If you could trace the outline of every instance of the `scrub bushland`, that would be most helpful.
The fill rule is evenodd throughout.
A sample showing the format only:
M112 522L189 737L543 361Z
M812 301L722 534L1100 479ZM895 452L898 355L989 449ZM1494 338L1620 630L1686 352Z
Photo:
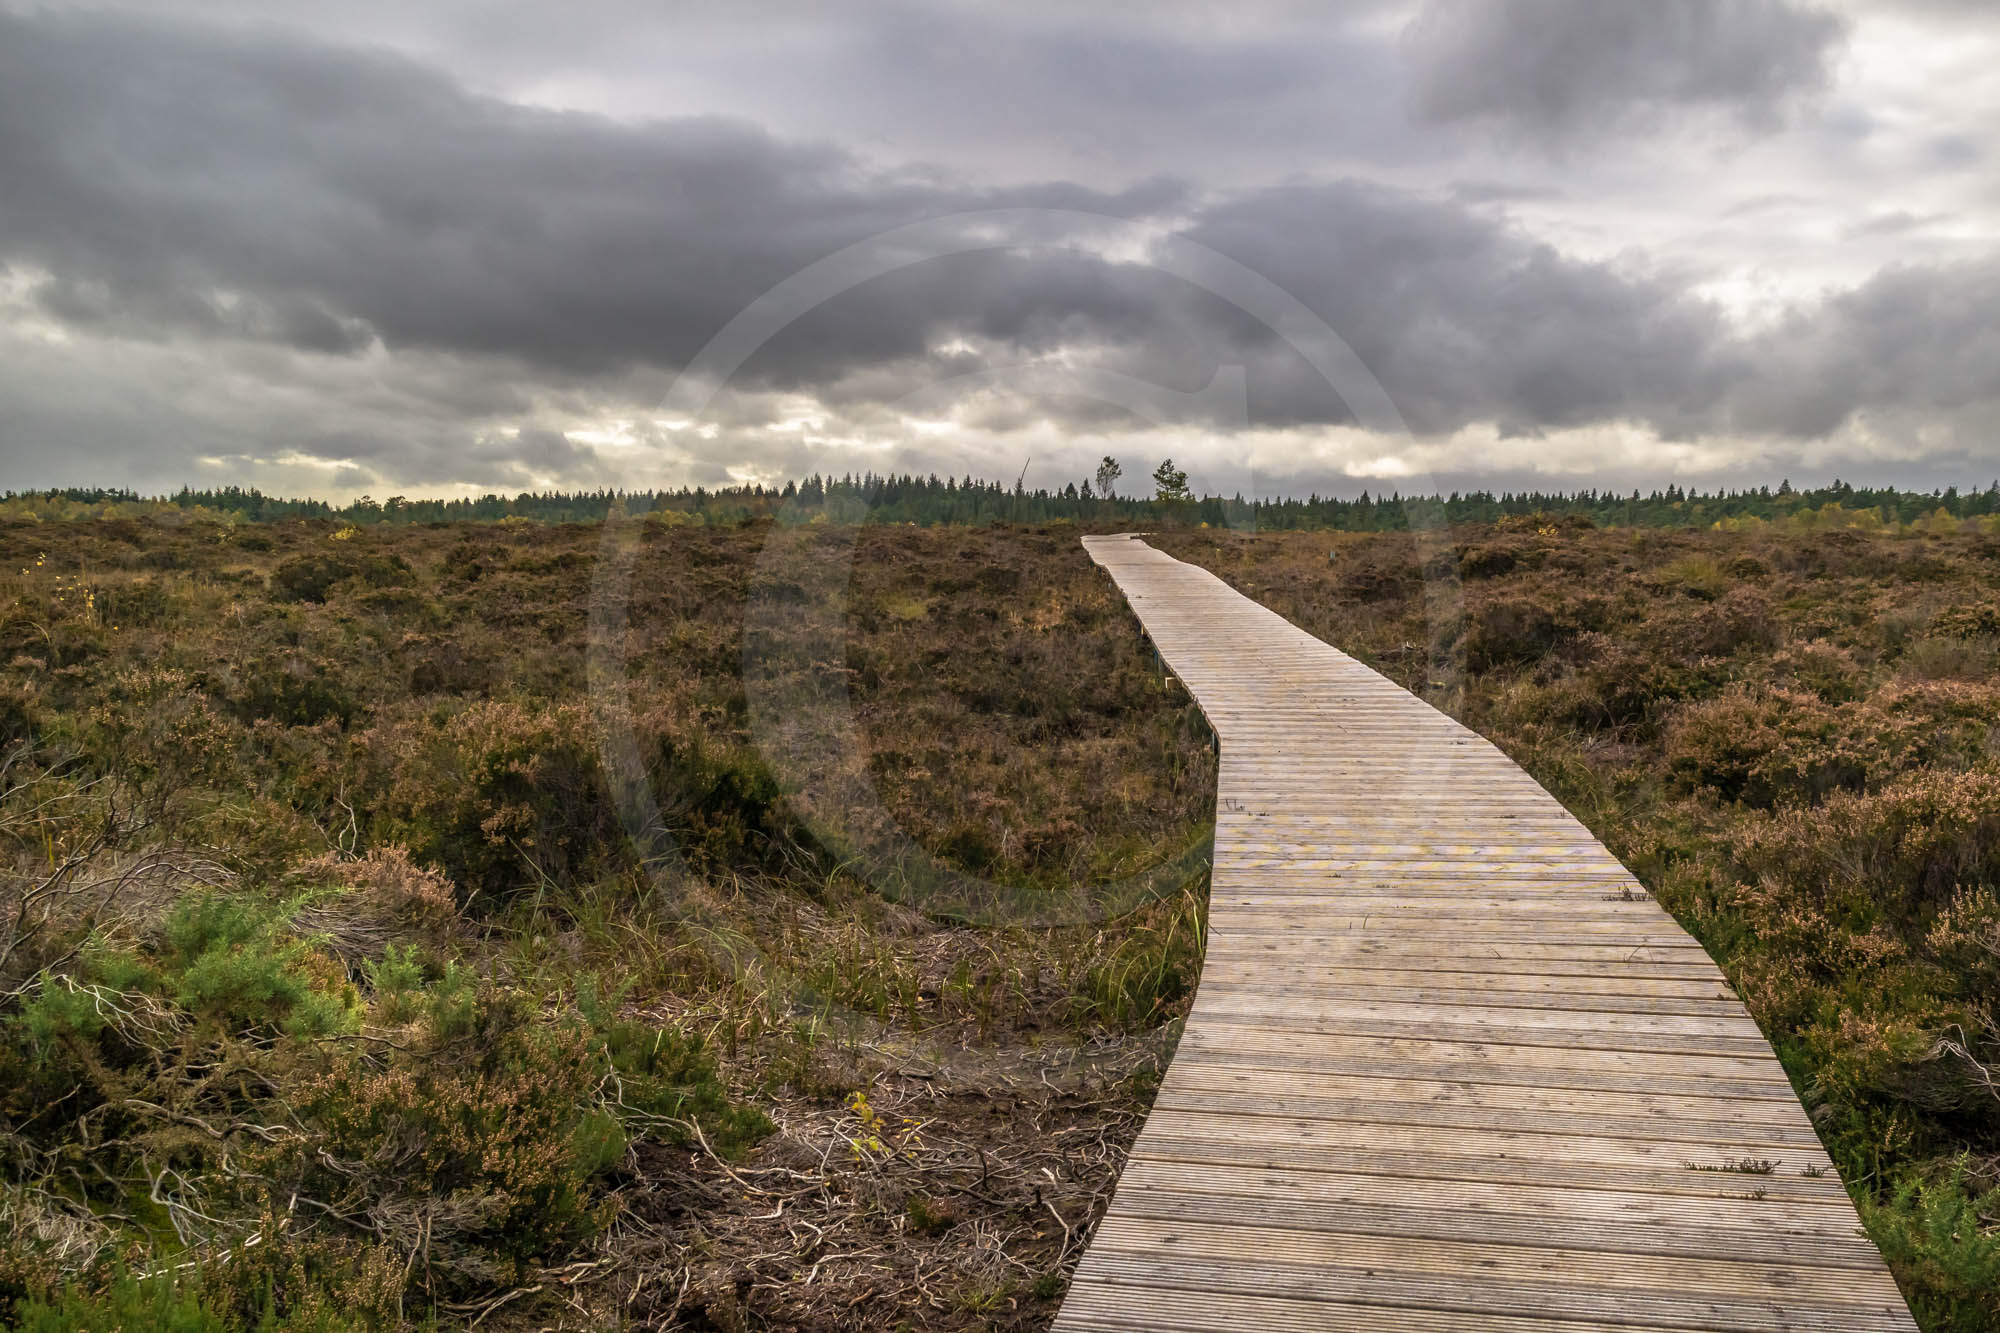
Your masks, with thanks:
M1158 668L1072 530L634 525L624 628L607 650L623 693L593 688L589 636L601 528L515 523L358 528L332 519L234 526L116 520L0 525L0 1227L0 1326L19 1329L380 1330L426 1327L846 1328L863 1308L886 1328L1038 1327L1046 1324L1146 1106L1198 967L1213 754L1197 713Z
M1780 1055L1879 1244L1927 1330L2000 1328L2000 779L2000 535L1946 519L1900 528L1747 524L1733 531L1593 530L1586 520L1532 518L1421 535L1167 533L1154 539L1405 685L1496 741L1580 816L1717 958Z

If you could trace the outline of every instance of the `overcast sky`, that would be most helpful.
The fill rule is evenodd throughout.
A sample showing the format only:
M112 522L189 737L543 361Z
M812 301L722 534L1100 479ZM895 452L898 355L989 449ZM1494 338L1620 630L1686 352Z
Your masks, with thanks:
M1853 482L1983 485L2000 473L2000 7L1978 0L1423 0L1419 3L661 5L644 0L346 0L21 6L0 0L0 485L246 486L333 498L767 480L875 469L1075 481L1111 452L1134 478L1171 453L1206 490L1295 491Z

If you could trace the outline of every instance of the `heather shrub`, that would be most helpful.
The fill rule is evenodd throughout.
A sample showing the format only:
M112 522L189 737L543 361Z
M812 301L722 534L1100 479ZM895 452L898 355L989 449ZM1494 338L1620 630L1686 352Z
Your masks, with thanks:
M1900 673L1907 678L1921 681L1958 680L1985 680L1993 675L1996 659L2000 654L2000 641L1989 635L1928 637L1915 640L1903 649L1899 663Z
M302 654L263 657L243 667L234 703L247 721L268 720L289 727L309 727L330 721L345 729L365 709L358 695L328 662Z
M1581 663L1578 673L1584 687L1573 696L1575 714L1565 720L1586 729L1633 728L1650 734L1661 718L1679 702L1711 696L1732 678L1726 662L1713 658L1687 659L1646 649L1613 632L1579 634L1574 650Z
M538 1021L527 996L476 983L459 972L437 983L400 1059L351 1053L300 1089L296 1103L310 1134L303 1151L282 1153L266 1170L294 1173L279 1186L314 1199L327 1210L413 1256L411 1281L435 1296L517 1279L525 1263L557 1253L599 1231L611 1214L589 1187L600 1156L578 1150L598 1079L585 1038L577 1027Z
M1722 564L1723 572L1731 579L1739 581L1750 581L1766 577L1771 571L1766 564L1755 556L1746 553L1733 556Z
M1819 640L1782 646L1770 659L1773 682L1813 693L1830 703L1845 703L1863 697L1865 687L1862 667L1851 649Z
M1511 598L1486 603L1474 610L1465 639L1466 668L1478 672L1490 671L1498 667L1536 662L1551 651L1563 635L1554 613L1540 603L1525 599Z
M1361 602L1378 602L1407 597L1422 585L1421 571L1405 561L1369 559L1346 569L1339 579L1338 588L1343 596Z
M176 668L135 667L115 673L95 691L98 706L86 713L69 715L51 738L64 748L78 750L96 774L114 774L158 812L157 807L183 793L224 783L235 770L237 748L242 738L239 724L227 716L189 674Z
M1969 767L2000 754L2000 683L1955 681L1925 682L1896 681L1881 687L1871 698L1872 705L1899 723L1912 742L1908 747L1883 754L1878 771L1894 772L1898 767L1921 762L1951 768Z
M1456 571L1461 578L1468 580L1493 578L1511 572L1519 562L1513 547L1497 544L1480 546L1463 546L1458 549Z
M1991 639L2000 635L2000 608L1988 601L1977 604L1951 606L1940 612L1931 620L1930 629L1935 635L1964 639Z
M326 858L316 864L332 872L363 905L403 925L428 933L441 933L457 920L454 890L448 878L414 862L405 848L391 844L375 847L357 859Z
M498 701L473 703L438 727L417 718L378 725L363 735L361 742L379 790L373 830L381 841L400 843L416 858L448 876L471 902L497 902L521 891L588 875L619 860L627 841L603 778L595 730L583 706L566 704L538 708Z
M1779 642L1779 623L1770 599L1756 588L1734 586L1686 619L1673 635L1668 646L1687 657L1727 657L1750 650L1770 650Z
M28 684L0 680L0 748L10 749L16 744L29 738L36 728L37 718L34 706L34 692Z
M363 966L398 946L443 946L452 939L460 920L456 893L448 878L413 861L405 849L388 844L357 858L333 852L299 867L294 878L316 890L290 915L291 928L320 942L349 967Z
M1931 758L1939 734L1905 711L1864 704L1828 705L1817 696L1772 688L1735 686L1712 699L1687 704L1671 714L1662 739L1668 770L1685 789L1711 788L1720 798L1766 809L1782 803L1810 803L1838 790L1859 791L1871 781L1898 773L1917 760Z
M497 673L492 654L501 650L498 644L485 645L490 651L477 651L465 641L465 635L437 636L414 631L404 635L397 649L399 659L409 662L407 679L409 692L415 696L438 694L481 694L491 687Z
M1834 796L1816 810L1787 810L1742 828L1736 846L1736 859L1749 874L1813 898L1852 895L1899 923L1926 923L1963 888L2000 884L2000 770L1984 769L1960 772L1932 771L1903 778L1872 794Z
M340 551L309 553L291 557L279 563L270 575L270 593L273 601L323 603L338 586L353 580L357 587L384 588L406 585L415 577L404 557L393 554L386 556L357 552Z
M413 1325L405 1316L406 1260L387 1246L367 1240L316 1234L295 1237L290 1243L239 1248L227 1262L204 1265L198 1286L204 1300L229 1318L232 1326L262 1333L403 1333ZM259 1235L282 1236L287 1229L287 1217L273 1205L259 1218Z
M174 601L166 584L155 578L141 577L132 579L106 582L95 599L99 616L109 625L135 628L162 625L173 617Z

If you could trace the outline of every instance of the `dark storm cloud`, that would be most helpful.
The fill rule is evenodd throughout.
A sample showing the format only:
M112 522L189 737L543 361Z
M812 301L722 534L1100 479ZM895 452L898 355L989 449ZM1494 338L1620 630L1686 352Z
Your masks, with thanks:
M1447 432L1475 421L1492 420L1511 434L1622 418L1643 421L1672 436L1696 428L1740 373L1719 311L1687 294L1682 283L1564 257L1506 223L1443 200L1354 182L1261 192L1209 210L1192 230L1192 238L1253 267L1321 313L1367 363L1418 433ZM1287 423L1325 418L1327 392L1303 363L1278 348L1252 346L1248 357L1257 418Z
M1202 212L1184 234L1254 268L1317 311L1358 353L1418 435L1445 434L1477 422L1494 422L1505 436L1623 421L1643 424L1668 441L1740 433L1807 439L1829 436L1868 412L1945 423L2000 402L2000 257L1892 267L1853 289L1795 305L1767 331L1745 335L1680 275L1568 258L1507 222L1433 197L1356 182L1254 192ZM1258 424L1345 423L1349 416L1318 373L1261 329L1218 307L1179 324L1203 336L1129 353L1125 369L1183 383L1204 381L1217 358L1248 367L1251 419Z
M1122 212L1173 202L1176 189L1157 184L1110 196L1059 183L984 191L868 171L833 147L781 142L749 126L712 119L625 126L601 117L525 109L469 95L445 78L392 56L311 47L265 36L94 21L88 18L0 21L0 258L51 275L37 296L54 318L111 331L251 337L327 352L384 344L505 355L563 372L599 372L638 362L677 365L767 287L830 251L900 223L973 209L1031 206ZM772 377L800 383L883 357L915 356L963 318L988 335L1033 340L1035 327L1095 307L1109 323L1129 304L1102 270L997 257L956 272L899 274L841 306L839 336L789 338L764 359Z
M825 138L889 161L941 161L982 180L1084 179L1109 188L1165 174L1236 186L1297 171L1302 160L1348 151L1408 161L1414 148L1404 123L1392 32L1409 0L1344 0L1341 5L1255 4L1219 8L1205 0L1151 0L1143 9L1060 0L1015 0L1004 6L957 0L759 0L755 6L699 0L664 6L653 0L344 0L338 7L298 0L169 0L175 10L239 24L302 23L324 41L386 42L474 88L514 100L591 107L629 119L721 110L788 138ZM85 0L145 12L163 0Z
M328 352L366 344L507 356L550 375L602 373L639 363L676 367L768 286L850 241L913 219L1006 205L1126 210L1182 203L1170 186L1110 198L1059 184L979 191L865 171L833 148L782 143L747 127L713 120L625 126L601 118L528 110L470 96L438 76L399 60L215 32L121 28L71 20L10 23L0 47L0 170L18 186L0 206L0 248L54 275L38 293L47 314L87 327L257 338ZM1446 430L1485 417L1522 430L1628 415L1668 425L1715 395L1715 314L1666 285L1571 261L1456 203L1350 183L1256 191L1199 210L1185 235L1253 267L1327 316L1376 371L1418 430ZM1229 308L1143 267L1047 251L993 252L919 264L874 280L817 310L770 342L751 368L753 383L830 390L870 368L903 363L931 375L930 349L944 339L973 339L1003 358L1094 347L1168 382L1204 384L1223 355L1240 350L1258 368L1254 409L1274 423L1343 419L1344 409L1304 367Z
M1718 108L1757 126L1770 126L1791 99L1824 86L1830 56L1846 26L1826 11L1781 0L1428 0L1405 36L1412 76L1411 101L1417 116L1434 123L1478 119L1516 123L1538 134L1595 131L1634 114L1648 115L1671 109Z

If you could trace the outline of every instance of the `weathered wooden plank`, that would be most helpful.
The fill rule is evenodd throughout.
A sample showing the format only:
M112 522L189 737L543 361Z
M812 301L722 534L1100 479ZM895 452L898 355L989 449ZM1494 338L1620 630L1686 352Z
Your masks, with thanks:
M1098 1242L1116 1251L1143 1253L1155 1245L1189 1258L1222 1258L1247 1249L1274 1263L1304 1267L1334 1264L1382 1273L1449 1275L1476 1271L1497 1279L1538 1280L1611 1291L1682 1288L1723 1297L1762 1297L1794 1306L1819 1304L1829 1308L1867 1307L1880 1290L1873 1283L1845 1281L1839 1271L1721 1257L1702 1259L1602 1254L1588 1251L1506 1246L1454 1240L1388 1240L1363 1234L1309 1233L1243 1226L1198 1227L1111 1217L1099 1231Z
M1362 1333L1572 1333L1640 1329L1910 1331L1912 1321L1770 1048L1715 965L1594 837L1497 747L1207 574L1128 538L1087 538L1092 556L1112 572L1162 656L1207 715L1221 746L1207 961L1179 1049L1056 1323L1058 1330L1358 1330Z
M1772 1166L1770 1179L1785 1176L1828 1183L1841 1190L1823 1148L1817 1142L1779 1148L1739 1141L1667 1137L1647 1139L1619 1138L1594 1125L1568 1134L1542 1124L1529 1131L1436 1126L1404 1122L1331 1121L1315 1117L1287 1117L1263 1106L1226 1109L1156 1106L1139 1139L1142 1144L1154 1136L1207 1137L1226 1136L1268 1152L1306 1153L1331 1148L1416 1154L1481 1154L1501 1166L1514 1162L1689 1172L1693 1175L1736 1175L1730 1168L1747 1160Z

